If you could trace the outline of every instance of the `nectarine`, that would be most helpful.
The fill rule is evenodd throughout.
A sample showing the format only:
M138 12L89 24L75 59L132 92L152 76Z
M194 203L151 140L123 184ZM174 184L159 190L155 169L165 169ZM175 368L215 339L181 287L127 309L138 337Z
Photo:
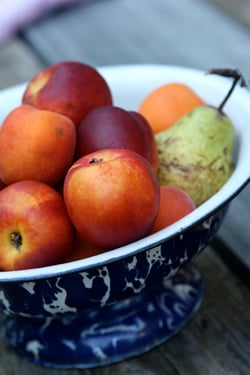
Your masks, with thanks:
M76 128L89 111L96 107L104 105L108 105L112 104L112 95L109 87L106 81L100 73L94 67L87 64L75 61L64 61L51 65L34 76L28 83L23 95L22 102L25 104L29 104L41 109L50 110L64 115L70 118L74 123Z
M174 186L170 186L162 185L160 188L160 203L158 213L154 224L151 230L150 229L150 234L154 233L174 223L193 211L195 209L195 205L191 197L183 190Z
M85 239L91 243L102 248L110 250L141 238L147 234L153 225L158 211L160 194L160 187L153 168L146 159L136 152L125 149L103 149L84 156L75 162L67 172L64 183L64 198L68 213L78 233Z
M40 181L53 185L59 184L64 177L67 170L72 163L74 157L76 141L76 130L72 121L67 117L50 111L40 110L28 105L22 105L12 110L4 120L0 130L0 177L5 184L8 184L19 181L29 179Z
M105 251L99 247L90 243L83 238L78 234L76 236L75 243L73 247L67 255L65 259L63 261L64 263L79 260L96 255L100 254Z
M13 270L27 269L45 266L60 262L64 258L74 245L75 231L67 213L63 199L53 188L43 183L35 181L28 180L11 184L0 191L0 269L4 271Z
M141 114L133 111L128 111L122 108L115 106L102 106L91 111L80 124L77 130L76 158L79 158L89 153L106 148L120 148L129 149L137 152L146 158L152 165L155 170L157 170L158 164L158 157L156 141L153 133L151 127Z

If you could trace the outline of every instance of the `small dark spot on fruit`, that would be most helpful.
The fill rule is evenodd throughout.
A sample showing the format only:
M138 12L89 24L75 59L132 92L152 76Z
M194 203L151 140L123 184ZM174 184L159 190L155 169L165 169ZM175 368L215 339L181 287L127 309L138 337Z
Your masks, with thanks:
M56 132L59 137L64 137L65 133L63 129L61 128L56 128Z
M88 162L91 163L96 163L101 162L104 160L101 158L99 159L95 157L94 157Z

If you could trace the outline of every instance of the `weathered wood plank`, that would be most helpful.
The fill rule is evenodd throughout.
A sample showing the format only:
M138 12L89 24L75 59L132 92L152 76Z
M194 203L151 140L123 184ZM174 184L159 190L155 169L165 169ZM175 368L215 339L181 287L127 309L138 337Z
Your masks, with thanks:
M205 290L204 301L200 311L193 322L182 331L172 346L170 342L164 345L169 358L170 354L177 357L177 366L179 373L195 374L199 374L199 369L198 364L200 364L203 373L220 375L229 374L235 375L240 374L248 374L250 366L250 360L248 354L248 347L242 348L243 341L248 346L250 342L250 333L246 317L248 321L250 308L249 288L241 287L236 291L239 285L237 280L228 273L228 269L221 262L213 252L208 249L196 260L199 266L205 282ZM181 353L181 359L176 356ZM192 330L192 336L188 335Z
M84 61L97 65L136 63L158 63L182 65L205 69L216 66L240 67L250 78L250 68L248 63L250 55L249 46L250 30L230 17L207 0L181 0L173 2L172 0L136 0L115 0L95 1L91 0L82 5L54 15L27 29L23 35L49 64L60 60L71 59Z
M230 15L235 19L239 20L240 22L246 24L249 28L250 26L250 5L249 0L236 0L238 1L232 0L208 0L220 7L222 10Z
M44 65L38 57L31 50L29 46L28 46L17 38L12 40L7 44L1 48L0 53L0 89L4 89L18 84L27 81L44 67Z
M232 253L242 262L248 267L249 271L249 283L250 281L250 233L249 229L250 207L250 185L248 185L240 194L238 197L231 202L228 213L224 222L221 228L218 233L218 237L223 241L228 248L228 251L223 252L223 257L230 262L230 254Z

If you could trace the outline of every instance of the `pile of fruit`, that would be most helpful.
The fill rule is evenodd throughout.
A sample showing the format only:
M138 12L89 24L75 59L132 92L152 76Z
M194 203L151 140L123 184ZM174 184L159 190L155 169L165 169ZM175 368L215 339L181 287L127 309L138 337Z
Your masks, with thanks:
M42 71L29 81L24 91L21 103L6 116L0 129L0 271L40 267L80 259L122 246L156 232L175 222L189 213L219 190L233 172L232 154L234 139L234 130L231 121L222 111L223 103L217 108L207 105L193 90L182 83L169 83L155 90L144 98L138 111L131 111L114 105L111 91L106 81L94 67L78 62L68 61L52 65ZM241 78L233 71L234 84ZM221 74L230 75L227 69Z

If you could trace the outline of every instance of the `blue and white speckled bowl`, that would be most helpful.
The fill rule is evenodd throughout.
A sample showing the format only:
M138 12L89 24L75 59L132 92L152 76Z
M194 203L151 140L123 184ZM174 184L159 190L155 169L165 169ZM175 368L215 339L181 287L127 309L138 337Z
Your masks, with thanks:
M6 316L2 329L2 334L6 343L24 358L35 363L58 368L87 368L110 364L147 351L167 340L180 330L195 313L200 306L203 289L201 277L198 270L190 263L191 259L203 250L216 233L223 221L229 203L249 181L250 149L250 96L247 90L238 86L224 109L235 124L237 144L235 151L236 168L232 176L219 192L189 215L173 225L141 240L103 254L78 261L43 268L12 272L0 272L0 309ZM230 80L212 76L205 76L204 72L179 67L158 65L134 65L100 68L100 71L107 80L112 90L116 105L129 109L137 109L142 98L154 88L168 81L181 81L189 84L209 103L218 105L221 101L231 84ZM4 117L8 111L20 103L20 99L24 89L23 85L0 92L0 120Z

